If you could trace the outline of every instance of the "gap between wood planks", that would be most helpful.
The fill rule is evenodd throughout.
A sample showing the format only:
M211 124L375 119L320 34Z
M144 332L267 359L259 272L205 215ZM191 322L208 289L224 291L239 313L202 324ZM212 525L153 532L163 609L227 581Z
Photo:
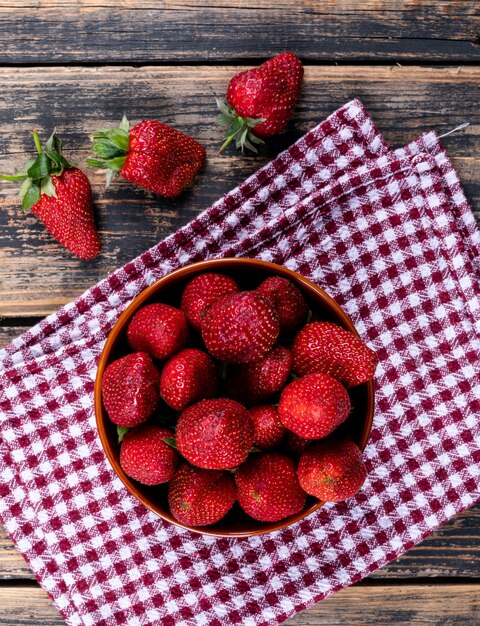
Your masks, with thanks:
M181 67L210 67L214 68L255 66L267 59L268 55L260 56L234 57L230 59L202 59L198 61L177 59L167 60L150 60L131 62L125 60L113 61L68 61L60 62L44 60L38 63L32 62L14 62L0 61L0 69L5 68L46 68L50 69L57 68L88 68L117 67L139 69L154 67L176 68ZM354 59L317 59L301 58L305 67L349 67L374 66L387 67L393 66L402 67L448 68L463 67L480 67L479 61L466 58L452 59L451 63L443 59L425 59L421 58L403 59L397 62L392 59L364 59L360 58ZM471 42L480 46L480 34L479 41Z

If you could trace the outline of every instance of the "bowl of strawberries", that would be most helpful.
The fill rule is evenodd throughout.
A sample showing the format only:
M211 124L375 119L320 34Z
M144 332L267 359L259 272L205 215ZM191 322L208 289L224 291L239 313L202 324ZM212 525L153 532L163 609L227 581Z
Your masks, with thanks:
M325 291L301 275L282 266L254 259L226 258L195 263L172 272L143 291L122 314L107 338L99 363L95 386L95 409L99 436L109 462L130 493L161 518L195 532L226 537L244 537L272 532L308 516L327 502L344 501L359 491L367 475L362 453L369 438L374 414L374 374L377 363L376 355L359 337L349 317Z

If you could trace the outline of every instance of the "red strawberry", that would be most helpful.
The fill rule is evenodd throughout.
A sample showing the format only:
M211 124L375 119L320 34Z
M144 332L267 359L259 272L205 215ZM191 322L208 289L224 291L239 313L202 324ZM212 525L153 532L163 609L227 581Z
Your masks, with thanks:
M346 440L326 440L316 444L303 453L298 466L298 475L301 486L307 493L327 502L337 502L345 500L356 494L365 481L367 473L360 450L354 442Z
M287 429L287 433L285 439L285 445L288 452L295 458L301 457L301 455L312 441L311 440L300 437L293 432Z
M170 482L168 498L170 510L174 518L181 523L190 526L205 526L213 524L222 519L233 505L236 499L236 491L233 479L229 472L215 471L196 468L184 463L179 468Z
M148 420L156 408L160 399L159 386L159 374L149 355L143 352L129 354L109 364L105 370L102 379L102 393L104 406L112 422L120 426L129 427L137 426Z
M289 280L278 276L274 276L266 279L256 290L271 302L273 307L279 316L281 333L285 332L287 333L295 331L303 324L307 316L308 310L308 306L300 290Z
M277 345L261 359L255 362L238 366L231 374L227 380L226 387L227 395L247 405L253 405L264 401L283 388L291 371L293 359L290 351L282 346Z
M145 485L156 485L169 481L173 476L178 460L178 453L163 440L173 437L173 433L167 429L149 425L145 425L129 431L123 438L120 454L120 464L125 473L132 478Z
M253 426L250 418L244 407L231 399L219 399L203 400L189 407L182 412L178 420L176 431L176 441L178 449L183 456L192 464L206 469L229 469L240 465L247 457L253 442Z
M129 121L123 117L120 127L96 132L93 136L93 150L98 158L86 159L89 165L107 170L107 187L118 171L127 181L165 197L176 197L190 184L205 161L206 153L204 148L193 139L181 132L160 122L149 120L138 123L129 131Z
M94 222L92 192L89 180L83 172L69 163L62 155L61 143L54 132L42 149L38 135L34 132L34 141L39 153L36 159L25 164L26 171L12 176L0 175L0 179L22 182L20 193L22 200L22 208L26 211L30 209L34 215L40 219L53 237L74 255L83 260L92 259L98 255L101 249L101 243Z
M166 403L177 411L181 411L189 405L199 400L213 397L217 391L218 379L215 365L212 359L203 351L196 349L185 349L171 357L163 367L160 380L160 392Z
M300 486L297 476L295 463L290 457L274 452L255 454L235 472L235 480L237 487L237 496L239 504L246 513L257 520L265 522L275 522L301 511L305 504L306 494Z
M257 152L254 144L264 143L261 139L273 136L283 131L291 118L299 95L304 72L302 63L296 55L290 52L286 52L275 57L252 69L238 73L230 80L226 96L227 104L217 98L217 105L222 113L218 117L219 123L228 127L225 134L226 139L219 151L223 149L234 139L237 147L244 148Z
M178 309L166 304L155 303L143 307L135 314L128 327L127 332L128 342L132 349L138 351L144 351L154 358L160 360L168 358L184 346L188 337L188 324L184 313Z
M193 328L200 330L202 322L209 308L217 301L224 296L238 292L239 288L236 282L231 278L222 274L214 273L206 273L198 276L191 280L187 285L183 293L181 301L181 308Z
M279 334L279 322L276 314L262 297L254 292L239 292L222 298L212 305L208 311L202 324L202 336L208 351L219 360L235 363L249 363L259 360L271 349Z
M292 348L295 372L300 375L315 373L326 373L338 379L348 387L358 385L372 378L375 372L378 360L374 352L354 334L330 322L315 322L305 326L296 337Z
M253 424L253 445L263 450L275 447L281 442L286 431L279 419L277 409L273 406L265 405L249 408L249 414Z
M342 423L346 420L350 411L350 400L347 392L341 383L327 374L310 374L296 380L287 385L281 395L278 410L280 419L284 426L299 436L308 439L318 439L326 437Z

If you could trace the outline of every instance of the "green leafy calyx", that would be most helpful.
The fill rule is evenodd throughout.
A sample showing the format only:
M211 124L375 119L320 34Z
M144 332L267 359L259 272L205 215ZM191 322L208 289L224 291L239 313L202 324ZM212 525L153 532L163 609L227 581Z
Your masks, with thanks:
M237 148L244 152L245 148L255 153L258 152L256 145L263 144L263 140L255 135L252 131L257 125L265 121L265 118L252 118L239 116L234 109L221 99L216 99L217 106L221 112L217 117L217 122L222 125L227 127L225 134L225 141L216 154L220 154L233 140Z
M176 441L175 438L171 437L164 437L163 440L166 444L175 449L177 449Z
M87 164L93 167L107 170L106 177L106 187L108 187L116 175L123 167L126 157L129 152L129 143L130 139L129 132L129 120L124 116L118 128L99 130L92 137L93 144L92 149L96 156L93 158L87 158Z
M36 159L28 160L24 166L24 171L17 171L12 175L8 175L0 174L0 179L10 181L21 181L19 192L22 202L22 208L26 211L30 209L34 204L40 200L40 196L44 194L52 197L56 197L55 187L51 176L60 177L64 170L74 168L62 155L62 145L60 140L56 135L54 131L43 148L41 145L38 133L34 130L33 135L34 142L38 153Z

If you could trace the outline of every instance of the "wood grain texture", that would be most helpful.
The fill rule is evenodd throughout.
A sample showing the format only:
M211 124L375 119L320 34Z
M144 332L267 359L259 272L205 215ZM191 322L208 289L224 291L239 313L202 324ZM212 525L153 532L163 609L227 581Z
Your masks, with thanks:
M354 0L325 0L318 2L311 0L278 0L274 3L264 0L212 0L207 3L203 0L166 0L159 2L152 0L83 0L75 2L64 0L0 0L0 36L2 40L0 63L21 63L130 62L141 63L164 62L232 62L244 59L262 59L290 48L305 59L320 61L369 60L436 60L453 62L476 61L480 60L478 3L474 0Z
M134 120L153 117L186 131L207 147L208 161L192 189L175 200L160 199L120 181L107 192L103 192L103 174L89 171L94 188L98 222L104 246L102 254L92 262L83 262L73 258L51 238L34 216L22 214L15 188L6 182L0 185L0 317L46 315L76 296L114 269L148 248L185 223L352 97L360 97L391 145L400 145L413 139L424 130L433 128L442 133L467 120L472 124L467 130L446 138L445 143L474 206L480 207L480 185L477 178L480 167L480 111L478 107L480 67L436 68L406 67L307 67L305 85L294 120L287 133L270 142L259 157L242 156L232 150L217 158L214 153L220 142L221 130L215 124L214 94L223 94L234 69L230 67L199 67L153 67L43 68L41 83L36 69L27 68L0 68L3 96L0 102L0 170L5 171L20 165L33 148L29 132L33 125L46 132L56 126L65 143L67 156L80 165L89 152L89 136L97 127L116 124L124 111Z
M353 624L375 626L434 626L480 626L480 587L476 585L458 585L424 586L408 585L397 587L388 585L376 587L361 586L357 585L341 591L306 611L285 622L285 626L352 626Z
M285 622L285 626L346 626L359 625L388 626L392 624L396 626L478 626L480 622L480 584L472 585L452 585L432 586L404 585L400 586L384 585L376 586L356 585L341 591ZM64 622L47 595L41 588L4 586L0 588L0 626L63 626Z

